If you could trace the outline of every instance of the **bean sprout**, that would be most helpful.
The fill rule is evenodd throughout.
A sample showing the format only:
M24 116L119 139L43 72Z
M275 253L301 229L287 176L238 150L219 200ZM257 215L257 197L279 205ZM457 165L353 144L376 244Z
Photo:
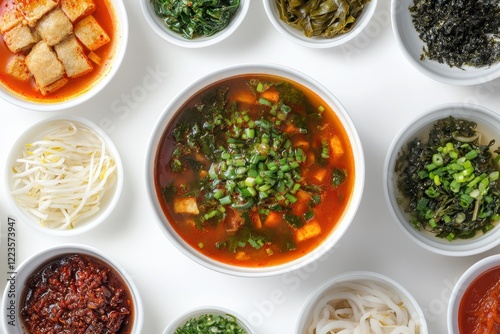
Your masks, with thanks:
M55 229L71 229L83 224L100 210L105 193L112 187L116 180L116 164L112 157L108 154L104 140L92 130L88 128L69 121L63 121L57 124L57 128L41 139L25 145L21 156L12 167L14 180L12 193L17 203L23 209L44 227Z

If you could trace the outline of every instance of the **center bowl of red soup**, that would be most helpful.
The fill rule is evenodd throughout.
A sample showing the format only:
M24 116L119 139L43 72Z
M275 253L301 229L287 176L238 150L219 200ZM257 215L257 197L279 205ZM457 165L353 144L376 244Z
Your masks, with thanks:
M108 256L96 249L82 245L70 244L51 248L34 255L23 262L15 273L11 273L3 296L2 307L8 314L2 318L3 330L5 334L57 333L102 333L135 334L141 333L143 317L142 305L137 289L123 268Z
M451 334L468 334L491 333L500 333L500 255L493 255L479 261L466 270L456 284L451 296L448 311L448 329Z
M241 65L218 71L198 80L182 92L169 104L157 123L148 149L147 178L150 199L162 230L179 249L195 261L217 271L244 276L261 276L282 273L302 266L324 254L339 240L350 224L360 202L364 180L364 160L361 145L355 128L347 112L330 92L312 79L294 70L270 65Z

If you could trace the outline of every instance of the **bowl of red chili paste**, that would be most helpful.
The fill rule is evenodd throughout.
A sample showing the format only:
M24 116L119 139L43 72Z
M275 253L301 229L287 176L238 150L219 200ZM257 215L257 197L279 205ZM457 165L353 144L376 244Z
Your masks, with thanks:
M221 69L195 81L170 102L157 122L148 146L145 176L149 198L162 231L176 247L191 259L211 269L233 275L251 277L275 275L293 270L310 263L332 249L351 224L361 199L364 182L364 157L357 131L348 113L332 93L313 79L293 69L271 64L244 64Z
M500 297L500 254L496 254L485 258L477 262L464 272L457 282L452 292L450 299L447 318L448 332L454 334L500 333L500 309L499 305Z
M48 249L32 256L23 262L16 271L10 275L3 297L2 307L7 313L2 319L3 332L7 334L34 333L107 333L136 334L141 332L143 318L141 301L136 287L124 269L115 261L100 251L88 246L73 244L67 244Z

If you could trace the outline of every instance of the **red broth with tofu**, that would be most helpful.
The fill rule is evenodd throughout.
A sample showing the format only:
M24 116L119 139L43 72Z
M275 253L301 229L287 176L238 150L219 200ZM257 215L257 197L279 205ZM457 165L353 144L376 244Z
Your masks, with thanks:
M350 201L355 175L353 154L346 132L334 111L309 89L284 78L260 74L235 76L216 83L200 91L187 101L174 116L165 130L157 150L154 175L157 194L165 214L173 228L189 245L212 259L233 265L249 267L264 267L287 263L304 255L316 248L334 229Z
M460 333L467 334L500 333L500 266L496 266L484 272L471 282L464 293L460 303L458 316L459 328Z
M115 36L116 26L116 20L112 4L107 0L64 0L57 1L57 6L51 9L39 19L34 21L28 9L23 12L22 8L28 8L33 12L37 12L30 7L37 4L41 5L49 3L54 0L24 0L20 1L10 0L2 0L0 8L0 82L6 89L27 100L38 102L61 102L80 95L91 89L110 68L115 48L116 40ZM26 58L37 43L44 40L40 35L42 24L38 24L46 16L57 8L61 8L71 23L73 27L72 31L67 37L75 36L78 23L91 15L110 40L96 49L92 50L83 42L77 36L78 44L82 47L74 50L69 47L65 48L66 58L72 60L71 69L64 63L64 59L55 50L60 43L48 46L52 51L50 55L57 58L60 63L55 71L61 71L61 75L56 75L56 81L42 88L34 79L38 76L40 82L46 81L46 74L41 72L46 67L42 58L51 59L43 54L34 58L35 67L33 71L26 67ZM36 42L30 44L9 46L7 42L12 30L19 24L28 27ZM14 9L18 9L15 15L21 18L20 22L9 13ZM102 35L87 37L91 40L102 39ZM88 32L82 29L84 35L89 36ZM20 64L16 63L13 59L20 59ZM67 6L70 10L63 8L63 2ZM50 38L50 44L54 43L54 39ZM73 52L78 52L78 57L74 56ZM74 63L73 59L79 59L78 63ZM32 26L27 23L33 21ZM57 35L57 32L48 32Z

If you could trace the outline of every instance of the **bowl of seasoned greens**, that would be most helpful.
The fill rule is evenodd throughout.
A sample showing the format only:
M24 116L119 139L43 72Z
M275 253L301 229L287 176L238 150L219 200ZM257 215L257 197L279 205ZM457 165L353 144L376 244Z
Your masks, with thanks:
M163 332L163 334L197 333L220 333L243 334L253 334L254 331L248 322L241 316L230 310L223 307L215 306L205 306L196 308L188 312L179 315L170 322Z
M405 234L421 246L435 253L452 256L466 256L480 253L492 248L500 243L500 228L497 223L500 218L500 208L499 159L500 115L481 106L468 104L446 104L431 108L402 129L392 142L385 161L383 183L386 200L394 220Z
M377 0L358 0L348 1L341 4L331 1L324 0L316 1L301 1L273 0L262 0L268 17L274 27L288 39L300 45L315 48L328 48L338 46L351 40L360 34L363 29L367 26L375 11L377 4Z
M500 41L497 36L500 28L500 10L496 2L481 2L448 0L437 2L430 2L422 0L392 0L391 8L392 24L393 31L400 49L409 62L418 70L425 75L437 81L453 85L473 85L485 83L500 77Z
M171 242L189 258L206 267L222 273L247 277L261 277L285 273L308 264L327 252L338 242L353 220L361 199L364 181L364 158L360 141L355 127L345 109L331 93L314 80L294 69L270 64L246 64L221 69L196 80L169 103L157 122L152 134L146 154L146 182L150 202L161 229Z
M215 44L227 38L237 29L244 19L249 9L250 0L228 0L214 1L194 0L190 1L176 0L140 0L142 11L149 25L158 35L167 41L175 45L190 48L197 48L204 47Z

